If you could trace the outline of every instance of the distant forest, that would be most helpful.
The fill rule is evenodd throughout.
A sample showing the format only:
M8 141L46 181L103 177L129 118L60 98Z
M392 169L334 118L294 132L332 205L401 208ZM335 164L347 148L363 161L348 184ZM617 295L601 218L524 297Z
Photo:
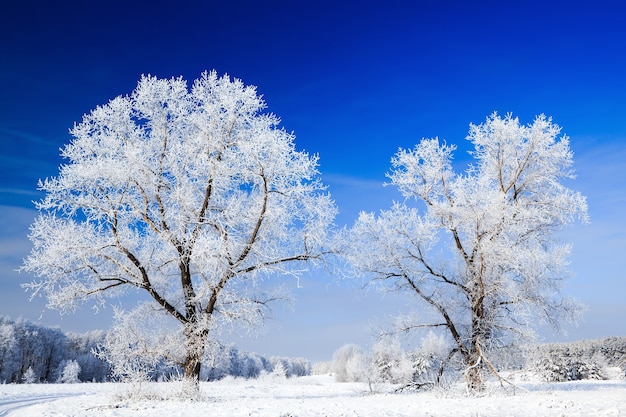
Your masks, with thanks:
M109 364L93 354L105 340L106 332L96 331L84 333L65 333L57 328L43 327L22 319L13 320L5 316L0 316L0 383L106 382L111 380ZM626 377L626 337L610 337L604 339L555 344L538 344L522 350L506 351L496 361L498 368L538 374L546 381L563 381L585 379L606 379L610 368L619 369L622 377ZM309 375L312 371L312 364L305 358L266 357L253 353L239 351L234 345L218 345L205 360L201 379L205 381L222 379L227 376L255 378L265 373L275 373L285 377ZM165 366L156 368L151 378L156 381L179 377L183 374L180 369ZM351 358L338 355L333 362L323 367L324 372L336 372L339 376ZM388 351L383 365L388 368L392 364L401 361ZM408 355L416 358L425 363L419 355ZM426 362L434 363L431 358Z
M106 333L102 331L95 331L84 333L65 333L57 328L43 327L22 319L13 320L5 316L0 316L0 383L45 383L68 382L105 382L110 380L110 369L108 363L98 358L94 353L104 341ZM301 358L264 357L253 353L240 352L232 345L220 345L212 354L211 362L204 365L202 380L214 380L229 376L252 378L257 377L263 373L280 373L285 377L309 375L311 371L311 365L308 360ZM156 370L152 376L155 381L179 376L181 370L165 367Z

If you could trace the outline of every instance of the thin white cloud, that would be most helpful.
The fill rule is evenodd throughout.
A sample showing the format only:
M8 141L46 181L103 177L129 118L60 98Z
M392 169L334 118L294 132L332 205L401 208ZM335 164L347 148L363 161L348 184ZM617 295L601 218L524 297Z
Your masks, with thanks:
M0 187L0 193L9 194L19 195L23 195L37 197L41 197L42 195L41 193L34 189L22 189L16 188Z
M6 135L14 137L19 139L25 141L35 144L44 145L42 144L48 145L53 144L57 141L50 140L35 134L28 132L12 129L0 126L0 135Z
M323 173L322 177L325 183L333 185L331 186L349 187L357 189L368 189L372 190L381 189L385 183L384 179L378 180L342 174L330 173Z

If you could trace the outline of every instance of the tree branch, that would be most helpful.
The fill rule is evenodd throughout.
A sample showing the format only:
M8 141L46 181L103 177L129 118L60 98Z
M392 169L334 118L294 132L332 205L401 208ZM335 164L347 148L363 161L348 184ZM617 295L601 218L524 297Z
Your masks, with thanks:
M444 319L445 325L450 332L460 352L464 354L464 357L467 353L467 349L463 343L462 338L455 325L453 321L449 315L445 307L428 296L421 291L421 290L409 276L403 273L404 278L413 290L424 300L438 311Z
M248 255L252 248L255 242L264 219L267 207L268 195L268 187L267 180L261 171L261 177L263 181L263 201L261 209L254 228L248 241L244 249L236 261L235 261L233 266L235 266L242 262Z

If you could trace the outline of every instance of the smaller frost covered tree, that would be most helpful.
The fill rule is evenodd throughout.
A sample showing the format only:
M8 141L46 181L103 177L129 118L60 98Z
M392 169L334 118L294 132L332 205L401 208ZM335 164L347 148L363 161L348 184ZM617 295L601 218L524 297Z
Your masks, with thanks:
M93 351L96 356L110 365L111 377L115 380L135 384L139 390L142 382L153 380L158 375L161 368L173 367L176 362L180 363L180 359L184 357L185 349L180 343L180 335L175 327L168 328L167 323L172 324L171 318L158 309L147 302L130 312L116 309L115 314L115 323L107 333L103 343Z
M346 344L337 349L333 355L331 368L335 375L335 380L338 382L346 382L353 381L358 382L362 381L366 373L366 361L365 354L359 346L354 344Z
M398 385L397 391L409 388L417 389L427 386L435 385L436 368L438 364L437 352L433 349L433 339L437 338L429 334L423 341L419 349L415 351L408 351L403 349L398 338L382 338L375 343L370 352L364 352L358 345L347 344L339 348L333 355L332 368L337 382L367 382L372 393L373 386L378 383Z
M31 365L26 371L22 377L22 381L27 384L32 384L37 382L37 376L35 372L32 367Z
M61 152L67 163L61 166L59 176L39 183L46 196L37 205L40 215L31 227L32 251L22 270L33 273L37 279L27 286L34 294L47 296L49 307L71 312L78 303L92 301L98 306L128 290L135 290L147 297L154 306L177 323L178 344L184 353L177 358L187 380L198 385L203 354L208 340L229 323L254 323L261 319L272 296L263 295L258 282L269 277L298 274L325 254L324 243L336 210L319 177L317 157L295 149L294 136L278 126L278 117L262 112L266 105L253 86L246 86L239 80L207 71L189 89L183 78L163 79L144 75L131 95L116 98L90 112L70 131L74 138Z
M75 360L68 360L63 362L60 366L60 374L58 378L57 382L62 383L80 383L79 375L81 371L81 367L79 363Z
M379 214L362 213L348 234L344 253L354 267L388 289L408 292L431 311L424 316L435 320L405 322L402 330L421 328L444 329L452 345L448 358L461 356L469 391L483 390L483 374L487 368L497 374L489 359L489 352L526 335L528 328L537 319L546 321L558 327L563 321L575 319L579 312L578 305L560 294L561 283L568 275L566 268L570 247L557 239L557 231L578 219L587 221L586 201L582 195L565 187L562 182L572 177L572 154L567 136L560 136L560 128L542 114L526 127L510 115L503 118L494 113L481 125L471 125L467 139L474 145L474 161L463 174L454 174L451 161L455 147L433 139L424 139L412 150L400 150L392 160L391 184L397 186L406 199Z

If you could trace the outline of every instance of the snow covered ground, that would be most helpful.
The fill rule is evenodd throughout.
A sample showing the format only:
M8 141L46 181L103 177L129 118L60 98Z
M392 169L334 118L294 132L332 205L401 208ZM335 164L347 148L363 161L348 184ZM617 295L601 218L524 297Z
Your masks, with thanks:
M518 383L528 391L518 389L515 393L494 388L486 395L478 398L465 396L460 386L447 391L437 390L427 392L391 394L385 386L374 387L378 392L372 394L366 385L358 383L336 383L330 375L286 379L267 377L256 380L229 379L201 384L205 400L197 402L187 402L173 398L171 394L181 388L177 383L146 384L142 388L144 393L153 399L128 399L129 386L121 384L68 384L0 385L0 416L23 417L73 417L116 417L120 416L147 417L169 417L210 415L222 417L254 416L259 417L373 416L482 416L626 416L626 381L620 380L559 383Z

